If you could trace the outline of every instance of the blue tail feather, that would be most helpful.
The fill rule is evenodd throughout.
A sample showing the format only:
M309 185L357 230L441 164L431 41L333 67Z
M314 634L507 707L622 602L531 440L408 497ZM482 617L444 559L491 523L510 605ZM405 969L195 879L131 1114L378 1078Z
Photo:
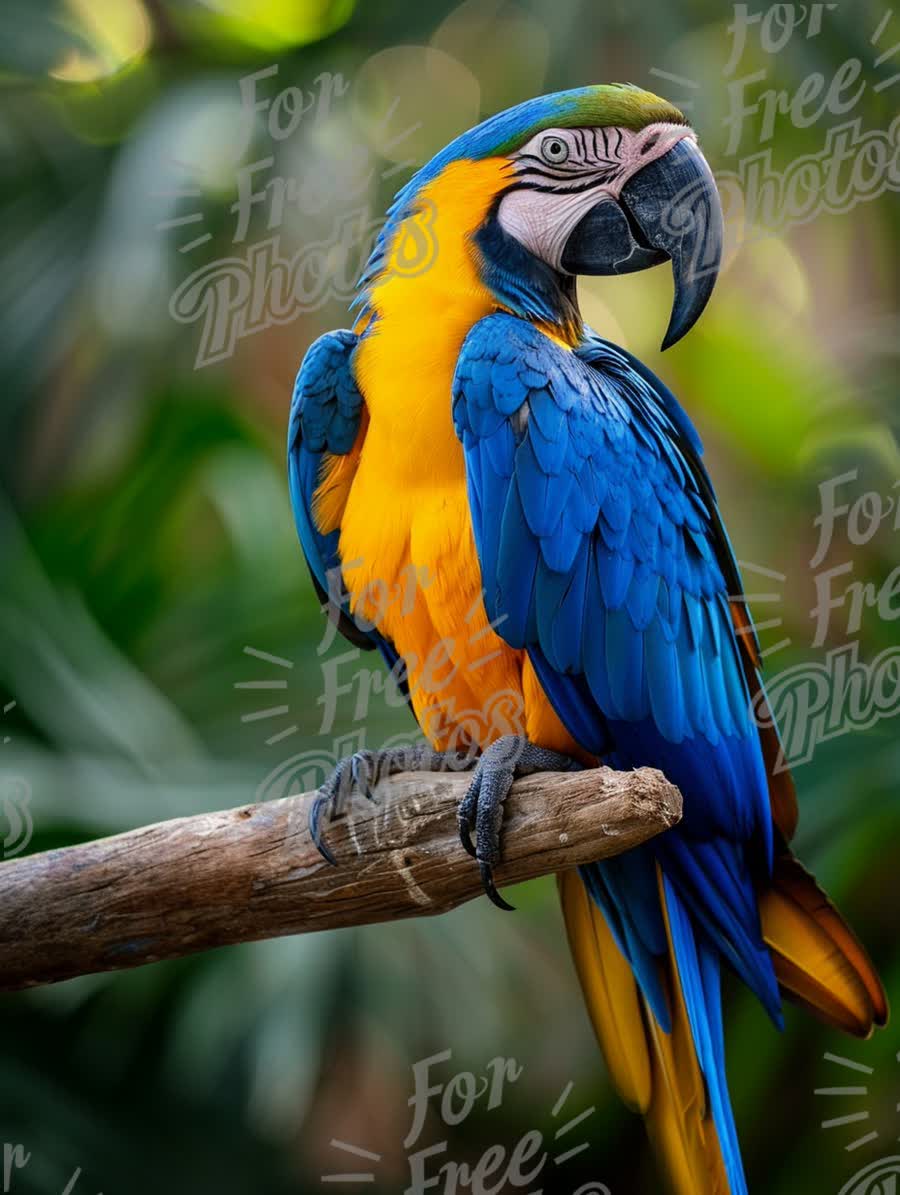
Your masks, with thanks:
M696 931L682 902L671 883L666 878L664 887L675 965L681 985L696 1052L706 1083L723 1159L732 1195L746 1195L747 1188L725 1074L724 1041L721 1004L720 962L718 954L700 931Z

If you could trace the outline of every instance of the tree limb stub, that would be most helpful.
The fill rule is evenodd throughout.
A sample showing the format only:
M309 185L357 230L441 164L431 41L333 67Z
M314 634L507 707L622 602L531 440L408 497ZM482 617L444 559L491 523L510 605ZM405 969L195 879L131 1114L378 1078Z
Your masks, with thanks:
M0 991L11 991L92 973L133 967L234 943L445 912L482 894L479 869L459 843L455 810L470 781L466 773L403 773L379 784L376 803L354 796L349 814L323 826L323 835L339 864L333 867L318 854L307 827L312 794L167 821L89 843L54 850L0 864ZM540 773L517 780L507 800L502 840L503 858L494 875L500 887L622 853L674 825L681 816L681 794L655 769L621 772L600 768L571 773ZM485 916L500 915L486 906Z

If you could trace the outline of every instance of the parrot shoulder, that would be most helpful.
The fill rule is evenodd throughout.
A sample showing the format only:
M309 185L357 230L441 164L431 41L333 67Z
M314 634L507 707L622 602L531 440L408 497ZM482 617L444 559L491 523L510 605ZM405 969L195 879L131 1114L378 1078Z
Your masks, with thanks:
M353 358L360 337L348 330L337 330L322 335L307 350L294 385L288 428L288 463L290 494L297 531L317 595L342 633L353 645L368 649L382 646L375 635L357 626L349 612L346 592L341 576L339 549L340 521L357 466L367 423L365 404L354 375Z

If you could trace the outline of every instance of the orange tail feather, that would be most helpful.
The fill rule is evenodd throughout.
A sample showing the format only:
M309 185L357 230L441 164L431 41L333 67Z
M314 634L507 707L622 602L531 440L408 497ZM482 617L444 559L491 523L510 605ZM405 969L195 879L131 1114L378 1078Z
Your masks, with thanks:
M885 1025L888 1015L888 1005L884 988L863 946L810 874L789 851L776 857L771 887L760 892L760 912L764 938L772 953L776 975L786 996L805 1007L820 1019L855 1036L867 1037L875 1026Z

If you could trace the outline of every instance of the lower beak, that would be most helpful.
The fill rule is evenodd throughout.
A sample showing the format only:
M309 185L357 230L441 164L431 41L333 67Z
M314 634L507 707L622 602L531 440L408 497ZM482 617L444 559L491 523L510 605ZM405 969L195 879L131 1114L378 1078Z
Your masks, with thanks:
M675 287L672 313L662 346L665 350L682 338L700 317L714 288L722 254L723 228L720 200L710 168L695 142L683 137L666 153L637 172L623 187L618 200L606 196L582 218L567 240L560 265L568 274L625 274L671 260Z

